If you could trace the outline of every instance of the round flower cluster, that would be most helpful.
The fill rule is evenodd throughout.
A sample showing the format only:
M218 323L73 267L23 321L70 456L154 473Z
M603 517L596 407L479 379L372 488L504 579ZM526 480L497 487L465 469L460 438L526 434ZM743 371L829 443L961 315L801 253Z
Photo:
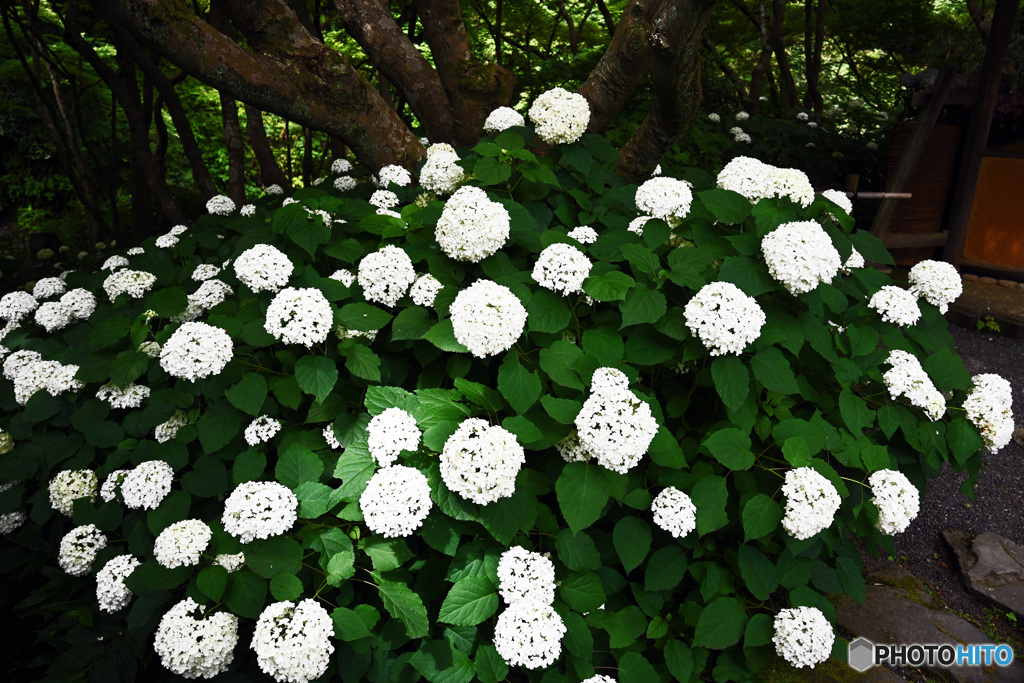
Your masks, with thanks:
M369 301L392 307L405 295L411 284L415 281L416 275L410 257L400 248L393 245L386 245L377 251L366 255L358 264L357 278L358 284L362 287L365 298Z
M39 305L37 299L27 292L18 290L4 295L0 300L0 318L10 321L17 322L21 321L27 314L35 310Z
M843 272L848 275L852 269L859 268L863 268L866 264L864 257L855 248L851 250L851 254L843 265Z
M516 477L525 460L524 450L512 433L497 425L490 425L480 418L470 418L463 421L446 442L440 456L440 473L448 489L473 502L485 505L504 497L509 497L514 493Z
M64 536L59 544L58 563L64 572L72 576L80 577L89 573L98 553L107 545L107 539L94 524L87 524L73 529Z
M97 398L108 402L114 409L136 408L140 407L145 399L151 394L151 388L130 383L122 389L111 382L100 387L96 394Z
M851 200L844 191L828 189L822 192L822 196L829 200L838 206L849 215L852 215L853 211L853 205Z
M936 388L915 356L903 350L892 350L885 362L893 367L883 374L883 379L893 401L901 396L905 396L911 404L924 410L930 421L936 421L946 413L945 398Z
M48 489L51 506L57 511L69 517L73 514L73 500L80 498L88 498L91 502L95 502L98 485L98 479L94 471L86 469L80 470L65 470L58 472L50 482Z
M63 295L59 301L63 305L69 310L71 315L74 319L81 320L88 319L95 310L96 306L96 297L90 292L81 288L77 288L68 291Z
M807 666L812 668L830 658L835 637L832 626L822 612L815 607L801 607L782 609L774 619L774 633L773 640L777 654L794 666L800 668Z
M409 293L413 303L419 306L432 307L437 295L443 288L443 284L429 273L419 275L411 287Z
M550 605L530 600L521 600L511 605L499 615L494 633L494 645L498 653L507 664L513 666L520 665L530 669L534 669L549 666L556 661L561 651L561 642L567 630L562 619Z
M154 432L154 437L158 443L163 443L174 438L180 428L188 424L188 419L187 414L183 411L179 410L166 421L155 427Z
M431 146L427 149L427 159L419 172L419 183L426 190L440 194L450 194L454 192L465 178L465 172L459 164L460 159L454 149L446 143L439 143Z
M129 472L122 481L120 488L126 506L133 509L155 509L170 492L174 474L174 470L167 462L160 460L151 460L140 464Z
M488 280L478 280L467 288L459 292L449 309L455 338L476 357L483 358L507 351L522 335L527 319L527 311L521 302L509 288Z
M197 291L188 295L186 310L171 319L176 322L185 322L197 319L208 310L221 303L229 296L233 294L233 290L230 286L218 279L208 279L201 284Z
M967 417L978 430L989 452L996 452L1008 444L1013 435L1014 425L1012 410L1012 392L1010 384L1003 378L995 374L980 374L972 377L973 388L962 405Z
M786 513L782 523L785 530L792 536L800 540L808 539L831 526L835 515L841 504L841 499L836 489L830 481L811 467L800 467L787 471L782 491L786 498Z
M200 322L185 322L177 329L165 343L160 352L160 363L162 368L171 375L191 381L219 374L231 359L233 354L233 346L229 334L223 329Z
M740 111L735 114L735 120L740 122L748 120L750 117L749 113L745 111Z
M340 282L347 287L349 287L356 281L356 276L349 269L337 269L329 278Z
M667 220L684 218L689 212L693 197L690 185L684 181L666 177L655 177L644 182L637 190L635 196L635 203L639 211L654 217Z
M608 676L602 675L596 675L585 680L581 683L616 683L616 680Z
M399 204L399 197L394 193L387 190L377 190L372 195L368 201L372 205L380 209L389 209Z
M233 573L245 565L245 556L243 552L233 554L218 554L215 558L213 564L219 566L224 567L228 573Z
M211 678L226 670L234 658L233 652L238 640L237 630L238 618L227 612L219 612L203 617L201 607L189 597L172 607L162 618L156 630L154 648L163 666L173 673L186 678ZM199 613L198 619L191 615Z
M525 600L549 605L553 603L555 595L555 569L551 560L541 554L529 551L519 546L513 546L502 553L497 568L497 574L499 582L499 593L506 603L512 605Z
M64 304L57 302L45 302L39 306L35 313L35 322L40 325L48 332L52 332L63 328L71 323L71 311Z
M170 248L176 246L180 240L177 237L171 234L166 234L156 238L154 243L157 248Z
M264 328L270 334L282 342L302 345L308 347L325 341L330 334L333 324L333 310L328 300L320 290L315 288L294 288L288 287L277 293L267 310Z
M242 543L249 543L256 539L264 539L287 532L297 520L298 501L293 492L279 482L245 482L238 485L225 501L225 507L222 520L225 531L234 536L239 538Z
M279 681L287 681L291 683L304 683L320 677L326 672L334 647L330 641L333 631L333 624L328 612L313 599L307 599L297 603L287 601L270 604L262 612L257 623L250 648L256 653L258 663L262 671Z
M221 195L217 195L208 200L206 207L208 213L223 216L229 215L235 210L236 206L234 202L228 197Z
M120 294L127 294L133 298L141 298L156 283L156 277L148 272L125 269L116 272L107 277L103 284L103 288L112 303Z
M332 161L331 172L337 174L349 173L353 168L351 162L346 159L339 158Z
M33 364L42 360L41 354L35 351L27 350L20 350L14 352L7 356L3 363L3 371L5 378L13 382L21 372L23 370Z
M126 253L131 256L135 256L144 254L145 250L141 247L130 247Z
M476 262L493 254L506 243L510 232L510 219L507 209L497 202L491 201L484 190L471 186L459 188L448 200L436 225L435 237L443 252L454 260Z
M427 478L417 469L401 465L392 465L380 469L373 474L358 501L368 529L387 538L409 536L420 527L431 509L430 488Z
M659 493L654 499L651 507L654 522L662 529L669 532L674 538L683 538L696 528L696 508L691 499L688 495L674 487L668 486Z
M545 142L551 144L569 144L578 141L586 130L590 120L590 110L588 101L579 93L571 93L561 88L554 88L536 97L528 112L529 118L534 124L537 135Z
M256 208L254 204L246 204L241 207L240 211L240 215L244 217L250 217L255 214Z
M357 181L350 176L344 175L345 176L340 176L334 180L333 184L336 189L343 192L354 189L357 185Z
M748 157L740 156L731 160L722 170L717 177L717 187L739 193L754 203L763 198L773 196L771 182L771 178L773 167L758 160Z
M868 306L878 311L884 321L899 326L911 326L917 323L921 316L921 312L915 295L908 291L896 286L887 285L880 288L869 300Z
M121 267L127 267L131 263L125 256L119 255L113 255L105 260L101 267L101 270L115 270Z
M909 289L910 293L929 302L939 308L940 312L946 314L949 305L963 293L963 285L959 274L953 264L931 260L926 260L918 263L909 270Z
M785 168L772 168L770 180L772 196L779 197L787 197L804 208L808 207L813 201L815 197L815 192L808 177L804 172L797 169Z
M580 243L586 245L594 243L598 237L596 230L589 226L578 226L568 233L568 236Z
M99 490L99 495L104 502L108 502L115 499L117 490L131 470L127 469L119 469L112 472L107 476Z
M32 295L38 300L45 299L65 293L66 288L66 283L59 277L46 277L38 280L33 288Z
M371 419L366 429L369 453L377 464L383 467L393 464L403 450L414 451L418 449L421 436L421 432L414 417L401 408L391 407Z
M583 281L589 276L593 264L584 253L572 245L561 243L554 243L543 249L539 254L531 276L540 286L565 296L582 292Z
M63 365L56 361L37 360L29 363L20 368L14 378L14 392L16 401L21 405L25 405L34 394L45 389L52 396L57 396L67 391L80 389L84 387L84 383L74 378L80 366L74 365Z
M122 554L110 560L97 573L97 599L101 610L112 613L119 611L128 605L133 594L124 584L124 580L142 563L130 554Z
M813 291L821 282L830 283L840 269L841 263L839 254L828 235L816 221L797 221L781 225L762 239L761 249L772 277L783 284L792 295Z
M765 314L754 298L747 295L732 283L719 281L704 286L684 307L684 316L691 333L698 337L713 356L742 353L746 346L757 339L766 320Z
M623 474L637 464L646 452L658 429L658 424L652 414L650 406L636 397L628 388L628 380L624 374L612 368L602 368L595 371L590 395L575 419L575 423L581 444L603 467Z
M256 418L248 425L244 431L244 436L245 440L250 446L254 447L261 443L267 442L281 430L281 422L268 416L263 415Z
M556 448L563 459L567 462L586 462L593 456L584 446L580 441L578 431L574 429L565 437L555 444Z
M236 258L233 267L238 279L254 292L267 291L278 291L286 285L293 272L293 265L286 255L274 246L266 244L258 244L246 250Z
M484 130L490 133L499 133L511 127L519 127L525 125L525 120L523 116L510 107L502 107L495 108L487 117L483 125Z
M209 526L199 519L187 519L172 524L163 529L155 540L153 550L154 557L159 564L167 568L175 568L181 566L193 566L198 564L203 552L207 547L212 537L212 532Z
M137 352L144 353L151 358L159 358L161 349L161 347L159 343L155 341L148 341L141 343L137 349Z
M884 469L872 473L868 480L873 495L872 502L878 507L879 517L876 526L883 533L890 535L903 532L916 517L919 511L920 495L918 489L901 473L894 470Z
M737 143L745 143L749 144L752 143L752 139L750 135L738 127L733 127L735 128L730 129L730 133L733 137L733 141Z
M718 123L722 120L719 114L712 112L707 115L708 120L714 123Z
M381 169L375 182L379 187L386 188L391 184L401 187L406 187L412 183L412 177L408 170L403 167L396 165L388 165ZM395 202L397 205L397 196Z

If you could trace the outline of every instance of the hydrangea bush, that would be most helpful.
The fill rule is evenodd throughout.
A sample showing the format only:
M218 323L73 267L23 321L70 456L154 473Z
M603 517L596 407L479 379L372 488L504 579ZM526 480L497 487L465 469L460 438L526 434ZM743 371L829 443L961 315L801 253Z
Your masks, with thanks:
M37 318L38 298L21 291L0 298L5 381L0 381L0 507L6 580L31 586L21 608L44 615L51 644L70 643L51 668L105 682L146 662L192 679L224 672L302 682L326 675L346 681L563 681L748 680L775 652L797 666L813 666L842 649L828 594L865 595L857 537L870 552L892 548L891 536L913 523L924 482L946 462L977 477L983 449L1004 446L1013 421L1006 383L992 374L971 379L955 352L940 310L954 289L941 269L923 268L912 289L894 295L889 277L863 262L892 262L878 240L853 228L847 209L813 190L800 172L737 159L719 178L699 170L628 186L613 173L617 152L605 138L585 133L579 102L556 93L529 110L551 153L535 156L536 132L507 111L494 118L495 135L463 151L435 145L412 182L393 168L374 179L345 162L333 166L346 180L264 198L238 211L226 200L161 246L152 239L100 272L71 272L38 296L79 292ZM382 207L370 200L384 190L397 198Z

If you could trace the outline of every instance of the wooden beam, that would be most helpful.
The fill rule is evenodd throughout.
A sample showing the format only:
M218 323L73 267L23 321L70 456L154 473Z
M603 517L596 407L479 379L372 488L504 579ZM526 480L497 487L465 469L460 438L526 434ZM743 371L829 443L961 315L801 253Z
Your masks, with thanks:
M889 249L900 248L929 247L934 247L943 246L947 240L947 232L942 232L938 233L890 233L883 236L882 240L884 245Z
M981 72L981 88L978 101L972 111L960 168L955 185L956 190L949 226L949 237L943 250L943 259L957 266L962 262L963 246L980 171L982 155L986 147L998 93L1003 64L1011 37L1016 26L1015 18L1017 10L1018 0L997 0L988 44Z

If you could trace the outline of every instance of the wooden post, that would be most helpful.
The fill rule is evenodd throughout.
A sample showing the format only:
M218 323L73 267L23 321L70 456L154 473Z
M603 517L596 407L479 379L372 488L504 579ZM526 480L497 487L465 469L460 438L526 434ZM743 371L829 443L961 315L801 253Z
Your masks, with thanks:
M943 260L958 265L962 259L962 250L980 171L982 156L986 146L999 88L1001 73L1009 42L1014 29L1018 0L997 0L988 43L982 69L979 97L972 111L960 169L955 184L956 192L948 231L949 237L943 250Z

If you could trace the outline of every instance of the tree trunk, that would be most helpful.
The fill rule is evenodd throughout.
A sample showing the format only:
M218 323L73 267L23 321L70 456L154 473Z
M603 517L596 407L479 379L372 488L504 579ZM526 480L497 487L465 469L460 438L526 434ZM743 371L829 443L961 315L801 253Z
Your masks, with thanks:
M826 7L825 0L818 0L815 7L815 0L805 0L805 72L807 87L804 103L805 107L812 110L814 120L820 122L823 108L823 98L819 88L822 63L822 55L825 32Z
M283 188L290 188L290 183L287 177L281 169L270 147L260 110L247 104L245 108L246 116L246 132L255 157L260 168L260 183L265 187L275 183Z
M220 92L220 101L224 134L229 165L228 176L228 195L239 207L245 203L245 175L244 171L245 157L245 148L239 121L236 100Z
M772 19L770 25L769 42L776 59L779 75L783 106L787 109L795 108L800 104L785 45L785 28L784 23L786 4L786 0L773 0Z

